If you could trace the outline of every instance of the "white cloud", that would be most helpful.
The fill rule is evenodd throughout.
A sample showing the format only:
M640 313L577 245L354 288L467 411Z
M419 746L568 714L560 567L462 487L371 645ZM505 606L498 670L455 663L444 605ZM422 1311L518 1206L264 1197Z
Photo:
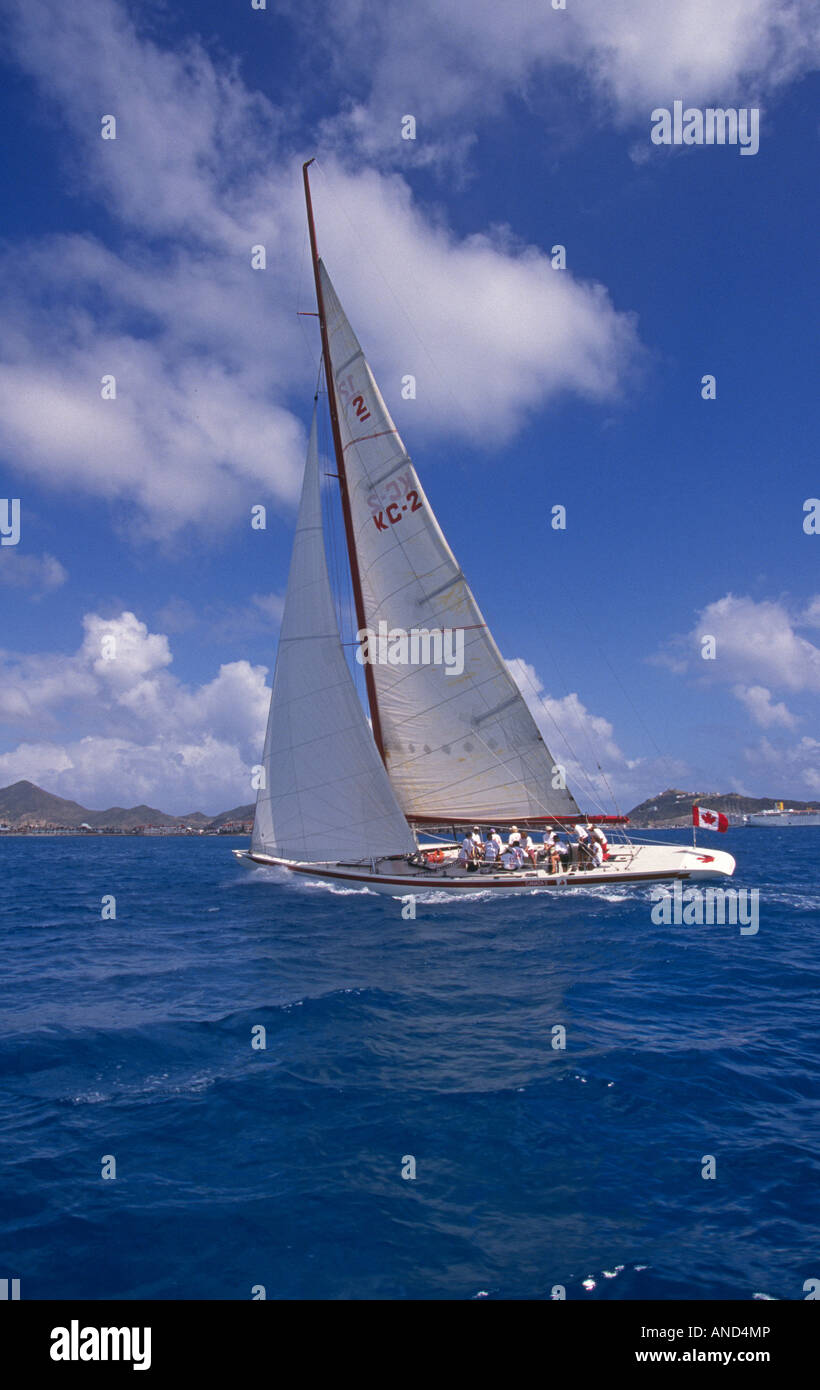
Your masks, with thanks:
M811 0L722 0L679 0L673 5L657 4L652 0L622 0L615 6L607 0L596 0L576 8L580 42L588 51L592 70L610 91L623 117L642 112L657 100L667 106L675 97L697 104L714 101L727 104L770 92L819 63L820 51L817 9Z
M656 104L669 106L677 97L694 104L750 105L778 91L784 84L819 65L820 21L814 0L680 0L666 4L656 0L570 0L563 12L517 0L417 0L410 13L402 0L339 0L328 16L325 6L312 8L317 20L314 42L324 41L354 95L345 121L337 123L339 138L364 151L427 163L459 161L465 141L502 108L506 95L543 102L562 67L584 82L591 116L609 112L620 125L643 123L649 147L649 113ZM404 113L415 114L418 124L416 144L400 141L399 121Z
M260 760L270 694L265 669L241 660L221 665L215 677L198 687L185 686L168 670L173 658L166 635L152 632L127 610L114 618L86 614L84 640L74 655L0 656L0 716L11 734L33 729L14 749L0 756L0 781L4 784L23 778L45 783L47 789L96 808L144 801L182 814L198 805L213 812L254 799L250 784L250 768ZM49 741L41 735L59 719L74 735ZM113 659L105 659L104 638L115 638Z
M0 651L0 720L14 727L32 722L38 727L53 720L54 709L70 706L72 702L87 699L96 689L94 678L84 665L72 658L39 654L19 657Z
M764 728L776 725L791 729L796 727L798 721L782 701L773 705L771 692L763 686L745 686L738 684L733 687L733 694L744 704L755 723Z
M118 618L106 620L95 614L88 614L83 620L85 636L79 659L86 662L96 675L117 691L126 690L146 676L170 664L172 658L167 638L160 634L150 634L146 625L131 612L123 612Z
M156 257L142 257L138 270L88 237L57 237L33 247L8 251L0 262L0 278L10 329L0 365L0 438L20 470L62 486L69 485L107 498L135 500L153 535L167 535L187 520L222 525L261 500L295 501L304 455L304 429L283 403L269 399L276 390L279 354L263 355L257 350L264 331L276 333L282 360L298 347L280 309L267 324L250 284L252 270L211 254L207 258L220 291L201 285L189 253L169 265ZM147 316L153 336L137 338L126 328L129 321ZM116 400L102 399L102 376L116 377ZM77 303L93 296L98 305L93 319ZM32 284L48 294L45 305L30 293ZM248 337L239 342L241 323Z
M793 616L784 603L771 600L756 601L748 597L728 594L703 609L694 627L689 633L670 642L665 651L653 658L655 662L710 683L723 683L741 688L756 687L785 691L817 693L820 689L820 648L799 634L798 628L809 623L805 615ZM701 656L703 637L715 638L715 658L705 661ZM810 615L816 611L813 603L807 611Z
M430 223L412 201L405 180L368 171L350 175L331 163L316 182L315 202L325 227L332 278L344 304L355 305L355 326L402 424L466 437L481 445L509 438L520 428L527 414L560 392L569 391L600 401L616 396L641 353L633 316L615 311L603 286L576 280L568 271L553 271L549 258L535 248L519 245L504 226L459 241L442 226ZM417 399L403 408L399 399L400 378L410 371L417 379Z
M726 731L727 744L754 775L755 794L788 795L813 799L820 789L820 743L809 734L790 744L784 731L817 726L817 695L820 690L820 648L800 634L818 623L820 600L817 595L802 606L781 601L752 599L729 594L704 608L691 632L672 640L652 661L695 681L710 691L722 686L740 703L755 726L772 731L771 736L751 744L740 726ZM701 643L705 635L715 638L715 660L702 660ZM773 692L789 694L789 703L775 697Z

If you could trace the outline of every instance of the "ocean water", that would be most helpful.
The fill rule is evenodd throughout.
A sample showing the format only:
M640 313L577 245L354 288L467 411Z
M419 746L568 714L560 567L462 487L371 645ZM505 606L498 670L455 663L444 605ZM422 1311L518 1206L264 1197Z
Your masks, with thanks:
M569 1299L803 1299L803 1280L820 1276L817 1019L820 940L820 830L740 829L712 839L739 859L734 887L760 888L760 932L742 936L737 926L655 925L649 889L601 889L453 903L419 900L416 920L403 920L400 902L366 893L282 882L269 871L247 872L229 854L239 839L17 838L0 841L4 888L0 918L0 1276L20 1277L22 1298L249 1299L260 1284L270 1299L545 1298L560 1284ZM101 920L101 898L115 894L117 920ZM101 1178L103 1155L116 1159L116 1179ZM267 1030L265 1050L250 1046L257 1025ZM566 1029L566 1049L552 1047L556 1024ZM704 1156L715 1158L715 1178L702 1177Z

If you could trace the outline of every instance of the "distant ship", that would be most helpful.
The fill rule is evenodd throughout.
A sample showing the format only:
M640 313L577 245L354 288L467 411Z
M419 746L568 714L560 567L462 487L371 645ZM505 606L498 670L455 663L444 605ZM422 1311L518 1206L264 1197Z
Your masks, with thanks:
M745 815L743 823L748 826L766 826L770 827L793 826L820 826L820 811L785 808L783 802L779 802L775 808Z

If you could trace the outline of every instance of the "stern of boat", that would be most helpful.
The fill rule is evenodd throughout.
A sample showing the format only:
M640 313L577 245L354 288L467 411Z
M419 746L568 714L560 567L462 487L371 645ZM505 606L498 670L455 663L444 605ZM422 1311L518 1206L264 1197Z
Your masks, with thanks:
M684 866L689 869L689 878L699 880L711 880L726 877L731 877L735 873L736 862L733 856L725 851L696 848L687 848L683 853Z

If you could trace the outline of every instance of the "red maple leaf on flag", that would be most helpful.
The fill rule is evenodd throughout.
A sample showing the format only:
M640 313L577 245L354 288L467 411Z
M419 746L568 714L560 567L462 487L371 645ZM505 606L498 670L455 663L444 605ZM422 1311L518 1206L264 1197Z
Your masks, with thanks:
M722 813L694 805L692 809L692 821L694 826L707 828L721 832L725 832L729 825L728 818Z

